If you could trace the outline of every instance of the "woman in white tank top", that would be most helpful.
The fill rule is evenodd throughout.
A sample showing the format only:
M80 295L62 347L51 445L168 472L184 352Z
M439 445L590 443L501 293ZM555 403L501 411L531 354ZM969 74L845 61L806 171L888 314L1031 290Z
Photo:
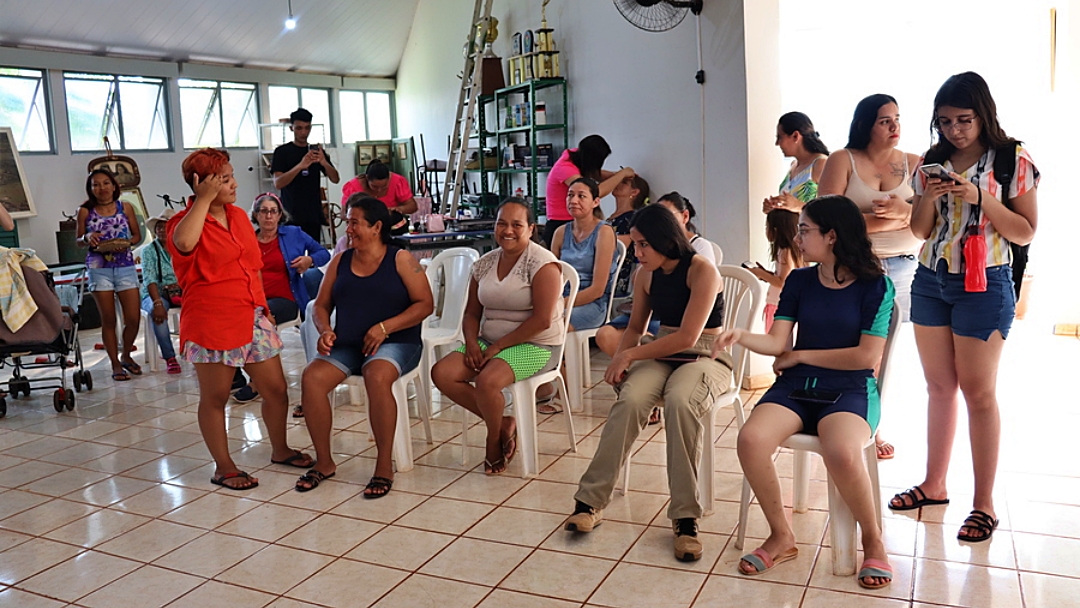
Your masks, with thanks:
M898 104L892 96L876 93L861 100L857 106L851 123L847 146L829 156L818 189L819 196L841 194L853 200L863 213L874 253L881 261L885 272L893 282L896 290L895 301L899 306L903 322L909 318L911 285L917 265L916 254L922 242L910 230L911 206L909 202L914 193L910 184L912 172L918 165L918 155L905 153L897 149L901 131ZM877 436L878 459L893 458L895 448Z

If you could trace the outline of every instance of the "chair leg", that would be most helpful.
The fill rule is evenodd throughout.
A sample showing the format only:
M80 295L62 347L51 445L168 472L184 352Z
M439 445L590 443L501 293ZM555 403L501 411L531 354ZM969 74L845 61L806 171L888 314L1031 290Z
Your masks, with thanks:
M699 501L701 501L704 516L712 514L714 503L714 492L713 479L714 475L715 437L715 409L711 407L704 417L703 442L703 451L698 473L699 479Z
M864 454L871 483L871 487L877 520L880 529L882 525L882 504L876 444L872 442L864 449Z
M142 311L141 313L143 320L144 351L144 362L147 363L151 371L156 372L159 370L159 365L158 358L155 354L158 350L156 335L153 328L153 322L151 314Z
M413 455L407 394L407 385L411 378L407 375L394 382L392 389L397 407L397 416L393 446L393 452L397 472L407 472L413 470Z
M630 468L631 454L628 454L622 470L622 486L619 490L621 495L625 496L627 494L630 481Z
M568 403L563 412L566 420L566 427L571 451L577 453L576 436L571 413L571 408ZM560 374L557 378L557 390L562 397L563 401L567 402L567 387L562 376Z
M837 576L847 576L854 575L856 571L857 535L857 527L854 516L835 485L830 478L828 482L829 504L829 523L833 560L833 574Z
M462 417L461 422L462 426L461 431L461 465L467 465L468 447L469 415L469 412L464 407L460 407Z
M794 455L793 486L794 500L793 511L797 513L804 513L808 511L809 499L810 453L803 450L795 450Z
M538 436L536 414L535 391L531 388L532 382L519 382L512 385L513 405L516 418L520 457L523 464L523 478L535 477L538 473Z
M740 511L739 515L735 547L740 550L744 548L748 518L749 508L752 497L752 490L748 480L744 477L742 488L740 503Z
M567 334L565 346L565 356L566 384L570 391L566 396L568 403L568 410L583 411L583 394L582 387L583 379L582 370L583 362L581 358L581 350L579 340L573 333Z
M426 347L422 354L418 372L411 373L411 380L414 386L416 394L416 401L418 414L422 422L425 434L425 439L428 445L433 445L433 441L431 428L432 402L430 375L430 360ZM424 370L428 371L426 381Z

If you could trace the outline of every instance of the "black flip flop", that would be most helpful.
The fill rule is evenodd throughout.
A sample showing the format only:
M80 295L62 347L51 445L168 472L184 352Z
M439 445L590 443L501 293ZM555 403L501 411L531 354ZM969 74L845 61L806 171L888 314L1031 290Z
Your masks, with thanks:
M233 486L225 483L226 480L236 478L242 478L252 480L252 477L247 472L241 471L212 477L210 480L211 483L231 490L240 491L244 491L256 488L259 484L258 481L254 481L249 485L241 487Z
M309 468L315 463L313 461L302 464L298 464L297 461L308 460L311 458L299 450L294 450L294 454L288 458L281 460L275 460L271 459L271 463L295 467L298 468Z
M894 511L905 511L918 509L925 506L946 505L950 503L950 499L934 499L928 498L919 486L913 486L907 490L896 494L893 498L895 499L900 498L904 503L900 505L894 505L891 499L887 507Z
M975 509L969 515L960 529L973 531L982 535L980 536L965 536L958 533L957 539L964 542L982 542L990 539L999 524L999 519L994 518L987 513L983 511Z

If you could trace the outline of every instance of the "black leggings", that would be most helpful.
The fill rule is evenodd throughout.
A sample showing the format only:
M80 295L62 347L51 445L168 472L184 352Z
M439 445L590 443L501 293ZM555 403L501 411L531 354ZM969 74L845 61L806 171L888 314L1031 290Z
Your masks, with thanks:
M279 324L297 319L300 311L298 305L295 301L285 298L268 298L268 306L276 324Z

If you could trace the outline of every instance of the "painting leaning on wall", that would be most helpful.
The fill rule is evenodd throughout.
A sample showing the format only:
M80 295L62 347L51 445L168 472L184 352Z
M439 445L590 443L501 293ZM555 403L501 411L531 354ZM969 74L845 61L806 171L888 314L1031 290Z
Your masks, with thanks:
M9 212L14 219L33 217L37 215L22 165L20 160L11 128L7 127L0 127L0 201Z

